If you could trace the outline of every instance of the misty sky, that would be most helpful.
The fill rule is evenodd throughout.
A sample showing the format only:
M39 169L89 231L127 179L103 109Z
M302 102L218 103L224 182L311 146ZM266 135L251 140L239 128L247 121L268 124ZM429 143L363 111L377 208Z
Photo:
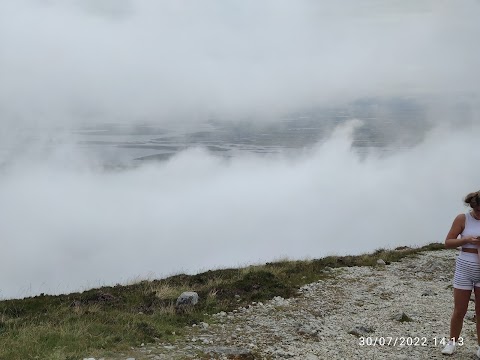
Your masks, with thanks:
M461 197L480 188L476 149L480 127L479 74L480 2L471 0L368 0L364 1L250 0L157 1L149 0L0 0L0 237L3 243L0 265L0 298L19 297L45 292L58 293L151 276L159 276L289 258L313 258L333 254L356 254L381 248L443 241L455 215L465 210ZM248 153L226 160L201 148L186 149L167 161L107 172L91 154L80 149L75 130L87 124L183 124L187 127L213 118L219 121L275 122L295 112L333 106L341 108L365 98L406 98L421 105L429 126L420 126L423 142L383 157L374 151L361 158L352 148L353 132L362 124L353 119L343 122L329 137L293 157L282 154L266 157ZM377 113L376 124L390 120Z
M5 120L63 124L71 120L103 119L107 116L126 121L194 120L216 115L226 118L240 118L261 113L264 118L300 108L370 96L476 92L478 88L478 65L480 61L480 49L475 45L480 31L478 16L480 2L472 0L449 1L427 0L310 1L264 0L225 1L217 0L193 1L75 0L1 0L0 8L0 108Z

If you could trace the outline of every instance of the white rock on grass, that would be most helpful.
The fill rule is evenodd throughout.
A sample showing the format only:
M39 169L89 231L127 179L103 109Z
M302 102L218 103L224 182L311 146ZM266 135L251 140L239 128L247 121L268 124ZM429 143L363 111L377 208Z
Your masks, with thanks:
M195 305L198 303L199 297L197 293L195 292L183 292L177 299L176 304L177 306L186 305Z

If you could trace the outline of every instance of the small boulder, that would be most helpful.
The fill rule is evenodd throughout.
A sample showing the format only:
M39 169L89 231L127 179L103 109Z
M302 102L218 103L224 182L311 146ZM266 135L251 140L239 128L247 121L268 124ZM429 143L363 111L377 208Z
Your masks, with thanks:
M183 292L177 299L176 303L175 310L177 314L183 314L188 312L198 303L199 297L197 293L195 292Z
M197 304L199 299L198 293L194 292L184 292L178 297L176 302L176 306L182 306L189 305L193 306Z

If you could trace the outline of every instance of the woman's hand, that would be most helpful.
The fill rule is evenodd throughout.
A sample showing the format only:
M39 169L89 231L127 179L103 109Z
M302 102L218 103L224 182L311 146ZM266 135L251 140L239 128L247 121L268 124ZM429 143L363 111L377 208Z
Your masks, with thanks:
M469 237L465 237L462 239L464 242L464 244L480 245L480 237L476 236L467 236Z

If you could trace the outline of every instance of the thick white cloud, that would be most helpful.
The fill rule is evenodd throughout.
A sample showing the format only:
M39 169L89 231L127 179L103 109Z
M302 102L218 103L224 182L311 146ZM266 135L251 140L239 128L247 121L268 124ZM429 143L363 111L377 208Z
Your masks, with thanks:
M168 162L148 165L128 171L106 172L89 168L88 159L69 157L51 157L49 161L18 165L6 171L0 179L0 212L2 220L3 257L0 270L5 275L0 288L2 297L21 296L44 292L61 292L126 281L137 276L159 276L184 271L196 271L223 266L234 266L272 260L287 256L291 258L319 257L331 254L355 254L402 245L419 245L443 241L455 214L464 211L462 196L478 188L479 168L475 165L476 155L469 144L476 143L477 125L473 131L439 127L423 144L383 157L373 154L362 160L351 148L351 125L338 129L329 140L296 158L243 156L227 160L209 155L198 148L180 153Z

